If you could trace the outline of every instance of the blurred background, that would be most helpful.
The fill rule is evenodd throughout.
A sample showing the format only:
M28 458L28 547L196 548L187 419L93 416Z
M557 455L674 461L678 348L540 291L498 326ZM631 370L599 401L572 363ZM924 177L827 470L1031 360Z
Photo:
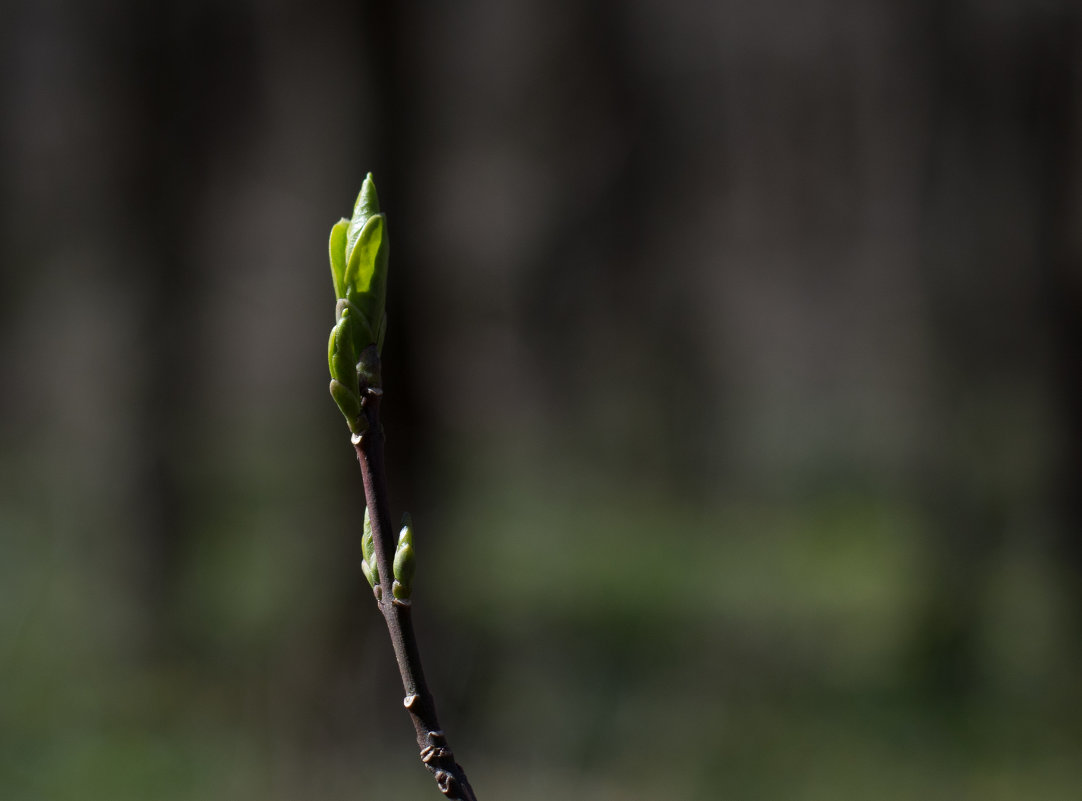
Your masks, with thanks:
M1082 13L1070 0L902 0L338 2L8 0L0 14L0 792L4 801L438 798L418 759L386 633L360 569L361 482L344 423L327 393L326 339L334 317L326 238L371 169L389 217L392 246L385 401L392 507L413 512L420 558L414 612L443 724L481 799L1041 799L1077 799L1082 780L1082 506L1077 485L1082 466Z

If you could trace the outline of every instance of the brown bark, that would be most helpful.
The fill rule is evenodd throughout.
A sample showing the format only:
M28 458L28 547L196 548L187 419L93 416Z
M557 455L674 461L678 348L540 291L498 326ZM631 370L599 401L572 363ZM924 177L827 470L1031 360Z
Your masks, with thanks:
M366 499L372 527L375 557L381 582L376 588L377 603L386 623L399 668L404 690L403 704L411 716L422 761L434 777L441 792L449 798L465 801L477 801L463 769L456 761L438 721L434 699L425 679L415 632L413 627L411 601L394 599L390 586L396 542L390 516L384 457L384 436L380 420L381 390L362 387L364 395L364 413L368 423L368 432L352 438L361 469Z

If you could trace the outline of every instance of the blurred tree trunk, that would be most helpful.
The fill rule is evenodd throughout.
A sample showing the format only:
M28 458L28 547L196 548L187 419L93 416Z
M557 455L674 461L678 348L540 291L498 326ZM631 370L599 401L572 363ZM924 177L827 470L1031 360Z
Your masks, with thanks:
M123 70L130 83L132 123L126 203L131 235L147 261L127 261L137 272L129 280L141 290L142 363L136 369L142 391L136 441L143 452L143 465L135 495L141 523L136 535L143 551L137 580L146 620L146 644L152 654L174 650L180 633L174 619L176 593L185 561L185 552L199 504L192 465L199 464L201 424L198 414L202 333L205 276L195 249L209 194L208 174L235 146L237 136L251 120L252 103L259 97L252 23L239 4L191 8L162 4L134 3L126 14L131 30L114 32L122 46Z
M669 264L683 254L660 249L657 220L673 220L681 212L676 192L690 165L676 137L681 132L664 117L668 108L655 83L650 81L634 48L629 11L595 1L569 6L563 30L566 39L546 75L553 84L537 94L550 104L535 111L538 127L553 127L541 136L555 139L570 119L579 133L553 163L561 196L542 247L525 267L520 285L520 312L548 398L553 440L615 475L634 463L639 477L667 485L668 491L698 500L711 497L718 477L716 454L723 451L714 424L720 399L709 391L716 382L687 297L692 293L689 269ZM568 396L579 400L569 407Z
M1082 133L1082 10L1069 4L1061 15L1046 22L1042 41L1034 42L1031 52L1034 61L1031 118L1038 180L1040 188L1039 239L1045 325L1051 341L1052 392L1054 404L1052 430L1059 432L1053 445L1052 495L1059 561L1072 605L1073 636L1070 657L1082 661L1082 544L1082 492L1078 491L1082 468L1082 143L1078 140Z
M931 402L934 417L920 474L930 527L928 582L914 647L918 683L938 695L963 697L981 681L979 641L989 576L1011 521L1024 508L1040 503L1045 478L1030 466L1048 458L1039 445L1040 398L1048 366L1033 355L1046 352L1049 332L1063 355L1055 381L1069 418L1078 416L1077 363L1077 317L1071 317L1063 166L1071 162L1073 142L1069 117L1075 93L1065 12L1045 15L1020 8L992 12L954 2L926 4L921 11L918 37L931 56L928 63L930 160L924 207L924 264L936 374L933 383L943 394ZM1063 461L1078 460L1077 444L1066 447ZM1078 550L1068 560L1076 577L1082 564ZM1053 324L1049 330L1048 297L1054 298ZM1042 274L1048 276L1049 292L1042 291Z

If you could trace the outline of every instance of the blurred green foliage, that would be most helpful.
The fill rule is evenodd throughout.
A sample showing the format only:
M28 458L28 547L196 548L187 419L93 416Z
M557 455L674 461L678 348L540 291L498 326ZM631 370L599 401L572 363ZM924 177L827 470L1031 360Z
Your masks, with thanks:
M569 792L580 798L803 799L866 797L956 799L1071 799L1080 777L1078 725L1067 703L1078 690L1063 666L1062 626L1046 560L1023 541L1012 544L986 591L995 601L981 633L980 669L966 698L942 699L915 691L904 672L912 618L922 590L922 561L911 533L922 526L921 513L883 497L845 491L784 503L720 496L707 504L691 504L592 468L476 440L455 443L443 462L456 468L440 515L445 534L430 545L414 597L435 683L475 782L495 797L542 798ZM337 665L321 627L333 610L317 551L322 537L304 532L304 498L284 502L256 492L207 510L208 531L197 540L182 590L184 645L165 658L131 652L132 600L118 587L91 520L29 538L31 507L6 498L0 756L3 796L12 799L350 798L382 791L393 797L421 797L431 789L412 761L406 720L397 741L377 742L371 720L397 720L395 677L368 602L351 607L349 629L366 649ZM360 536L348 541L352 579L360 579ZM327 679L355 685L345 694L318 687ZM438 622L453 644L425 630Z

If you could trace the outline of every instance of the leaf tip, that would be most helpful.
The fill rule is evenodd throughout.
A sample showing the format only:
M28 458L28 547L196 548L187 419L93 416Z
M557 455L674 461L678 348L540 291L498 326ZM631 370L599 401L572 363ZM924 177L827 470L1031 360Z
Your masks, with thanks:
M354 213L354 218L360 217L367 218L380 213L380 206L373 177L370 171L365 178L355 204Z

